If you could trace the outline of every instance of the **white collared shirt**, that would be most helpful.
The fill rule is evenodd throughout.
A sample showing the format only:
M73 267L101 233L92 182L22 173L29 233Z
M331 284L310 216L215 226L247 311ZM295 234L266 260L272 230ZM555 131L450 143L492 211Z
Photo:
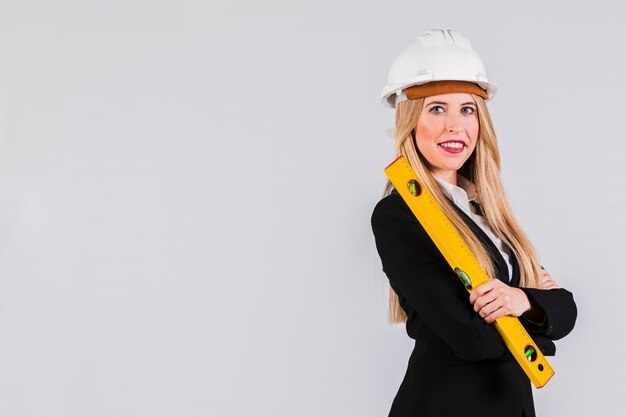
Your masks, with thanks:
M509 249L493 232L485 217L477 214L474 207L469 202L475 200L478 202L474 184L463 176L457 174L457 181L460 186L456 186L436 177L434 177L438 183L443 193L450 199L470 217L485 233L492 241L503 257L507 265L509 273L509 283L512 277L512 266L509 253Z

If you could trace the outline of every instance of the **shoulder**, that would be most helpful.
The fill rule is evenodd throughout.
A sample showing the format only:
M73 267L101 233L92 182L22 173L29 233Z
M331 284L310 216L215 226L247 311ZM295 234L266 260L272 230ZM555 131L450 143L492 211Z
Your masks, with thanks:
M395 190L392 193L382 198L375 206L371 218L371 223L373 231L376 236L383 235L394 235L396 236L408 233L422 237L427 237L427 233L401 196Z
M382 198L374 207L371 218L372 226L384 223L395 217L400 216L410 211L410 210L400 195L395 190L388 195Z

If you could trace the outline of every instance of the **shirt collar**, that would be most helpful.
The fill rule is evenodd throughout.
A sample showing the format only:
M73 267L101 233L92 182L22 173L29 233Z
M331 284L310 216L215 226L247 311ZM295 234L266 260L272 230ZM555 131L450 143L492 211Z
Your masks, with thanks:
M479 202L475 184L468 179L461 175L457 174L457 181L458 185L466 191L467 195L469 201L474 201Z
M458 186L452 184L435 176L434 178L438 183L444 195L453 201L458 206L465 210L463 211L469 212L469 202L474 201L478 202L476 188L472 182L459 174L457 174L457 180Z

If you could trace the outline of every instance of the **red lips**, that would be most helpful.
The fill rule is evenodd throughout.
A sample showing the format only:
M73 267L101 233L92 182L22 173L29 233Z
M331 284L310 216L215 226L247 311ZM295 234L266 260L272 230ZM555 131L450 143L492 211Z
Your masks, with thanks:
M461 153L464 149L466 147L466 143L464 141L460 140L448 140L438 144L439 147L449 153L456 154ZM457 143L461 145L463 146L457 148L453 148L442 146L442 145L446 143Z

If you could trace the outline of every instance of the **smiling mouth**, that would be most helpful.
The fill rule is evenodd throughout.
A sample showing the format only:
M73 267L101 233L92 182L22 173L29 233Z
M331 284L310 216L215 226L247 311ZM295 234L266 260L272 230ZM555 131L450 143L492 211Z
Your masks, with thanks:
M442 143L438 145L440 146L452 149L461 149L465 147L466 145L462 144L464 143L456 142L451 142L453 143L448 142L446 143Z
M459 140L453 140L449 141L446 141L438 144L439 148L440 147L444 150L450 153L458 153L462 152L467 145L463 141Z

